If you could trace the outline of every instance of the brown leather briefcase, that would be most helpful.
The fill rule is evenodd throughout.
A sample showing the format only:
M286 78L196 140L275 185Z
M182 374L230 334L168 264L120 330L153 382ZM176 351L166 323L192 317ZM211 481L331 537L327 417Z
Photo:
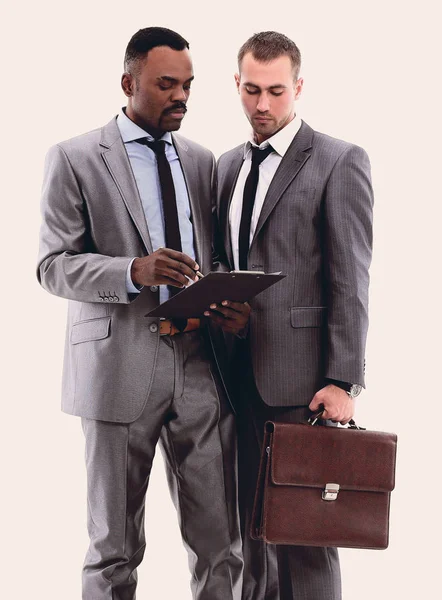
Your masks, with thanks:
M397 438L396 434L362 430L352 420L350 428L315 426L314 425L266 422L264 441L252 519L251 537L276 544L384 549L388 547L390 495L394 487Z

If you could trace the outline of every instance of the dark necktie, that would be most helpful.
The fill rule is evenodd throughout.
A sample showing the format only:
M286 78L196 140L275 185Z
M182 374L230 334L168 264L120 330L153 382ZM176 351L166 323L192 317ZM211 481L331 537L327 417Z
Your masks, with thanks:
M162 140L149 141L146 137L135 140L139 143L147 146L152 149L156 156L161 191L165 228L165 241L166 247L177 251L182 252L182 248L177 209L175 189L170 165L165 153L166 142ZM174 323L180 331L184 330L187 324L187 319L173 319ZM181 289L174 286L167 286L171 296L176 295Z
M181 252L182 248L177 209L175 189L170 165L165 153L166 142L163 140L150 141L145 138L141 138L136 142L146 145L152 149L156 156L160 183L164 217L165 225L165 247Z
M253 211L256 193L259 179L259 166L273 150L272 146L268 145L264 150L254 146L252 148L252 159L251 168L246 180L244 189L242 210L239 234L239 270L247 270L248 262L248 257L250 234L250 230Z

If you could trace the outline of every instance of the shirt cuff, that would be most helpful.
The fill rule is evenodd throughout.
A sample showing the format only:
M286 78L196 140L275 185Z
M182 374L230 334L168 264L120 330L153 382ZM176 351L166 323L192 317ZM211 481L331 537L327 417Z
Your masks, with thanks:
M128 294L139 293L143 287L144 286L137 287L133 282L131 278L131 268L134 261L136 257L134 257L129 264L126 273L126 286L127 292Z

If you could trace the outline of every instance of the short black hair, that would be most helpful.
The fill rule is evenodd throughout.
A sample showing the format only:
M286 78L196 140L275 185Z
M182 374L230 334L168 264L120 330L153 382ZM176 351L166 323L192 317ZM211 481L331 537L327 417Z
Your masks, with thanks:
M301 62L301 55L299 49L293 41L283 34L272 31L266 31L255 34L246 41L240 49L238 53L238 67L240 72L242 61L245 55L250 52L257 61L264 62L269 62L285 55L289 56L292 63L295 79L298 79Z
M138 71L138 65L139 61L145 58L150 50L156 47L163 46L167 46L175 50L179 51L189 48L189 43L179 34L169 29L161 27L149 27L140 30L133 35L128 44L125 53L124 64L124 68L126 72L136 75Z

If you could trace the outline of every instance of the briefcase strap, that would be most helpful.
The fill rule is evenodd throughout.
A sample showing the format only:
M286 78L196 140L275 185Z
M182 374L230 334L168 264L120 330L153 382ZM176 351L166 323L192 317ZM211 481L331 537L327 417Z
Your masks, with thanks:
M308 423L313 426L315 426L321 418L323 414L324 410L322 410L314 414L308 419ZM365 430L367 429L365 428L357 425L355 421L352 418L348 423L348 429Z

